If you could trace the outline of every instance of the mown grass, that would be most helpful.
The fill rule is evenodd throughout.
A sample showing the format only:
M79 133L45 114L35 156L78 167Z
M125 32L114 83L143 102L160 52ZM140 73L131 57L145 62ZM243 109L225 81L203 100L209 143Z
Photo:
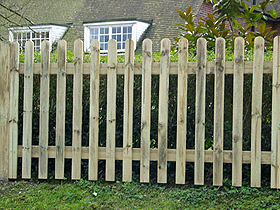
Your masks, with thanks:
M81 180L76 182L62 181L49 181L45 182L33 181L28 182L24 181L5 183L1 183L0 196L0 209L265 209L280 209L280 191L267 188L255 189L257 188L243 187L239 188L226 186L222 187L202 186L204 187L188 186L174 186L151 184L141 184L137 182L127 183L115 182L117 183L110 183L102 181L94 182Z

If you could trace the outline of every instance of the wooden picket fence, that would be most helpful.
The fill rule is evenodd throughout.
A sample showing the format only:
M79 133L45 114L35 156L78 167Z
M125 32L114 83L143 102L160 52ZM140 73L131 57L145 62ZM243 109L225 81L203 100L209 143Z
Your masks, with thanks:
M152 40L146 39L143 43L143 63L134 63L134 44L132 40L126 40L125 63L117 63L117 45L115 40L109 40L108 63L100 63L100 45L95 39L91 45L91 63L83 63L83 43L80 39L74 42L74 53L75 59L73 63L66 63L66 41L59 41L57 50L58 54L57 63L50 63L50 44L47 40L42 43L41 55L41 63L34 63L34 46L31 40L27 42L25 48L25 64L19 64L19 48L18 43L0 43L0 179L17 179L18 157L22 157L22 179L31 179L31 158L39 158L38 179L48 179L48 158L55 158L55 179L64 179L65 159L72 159L72 179L81 179L81 159L89 159L88 180L98 180L98 160L106 160L106 181L115 181L115 160L122 160L123 164L122 179L126 182L132 181L132 161L140 161L140 182L150 182L150 161L157 161L157 183L167 183L167 161L176 161L176 184L185 184L186 174L186 162L194 162L194 185L204 185L204 168L206 162L213 163L213 185L218 186L223 185L223 163L232 163L232 185L237 186L242 186L242 164L251 164L251 187L261 187L261 164L271 164L271 187L280 189L280 37L274 38L274 48L273 61L264 61L264 39L258 36L255 40L253 62L244 61L244 40L240 38L235 39L234 62L225 62L225 40L221 38L216 39L216 57L215 62L207 62L206 57L207 49L206 39L200 38L197 43L197 62L188 62L188 41L182 38L179 43L178 62L170 63L170 40L164 38L161 43L161 63L152 63ZM262 90L263 74L273 74L272 97L272 112L271 151L261 151ZM244 74L253 74L251 134L251 151L242 151L243 115L243 94ZM205 110L206 74L215 74L214 117L214 141L213 150L205 150ZM177 132L176 149L168 149L168 106L169 74L178 74L177 119ZM223 144L224 138L224 102L225 74L234 74L233 93L232 150L224 150ZM189 74L196 74L195 131L195 149L186 149L187 115L187 83ZM133 97L134 75L142 75L141 134L141 148L133 148L132 144L133 132ZM151 107L151 81L152 75L159 75L158 149L150 148ZM107 94L106 147L99 147L98 141L99 127L99 77L102 73L107 75ZM124 75L123 148L117 148L115 140L116 126L116 100L117 74ZM32 145L33 74L41 74L40 99L40 127L39 146ZM82 132L82 106L83 74L90 74L90 84L89 147L84 147L81 142ZM56 120L49 118L49 92L50 74L57 74L56 129L55 146L48 146L48 140L49 120ZM73 74L73 93L72 146L65 146L65 128L66 74ZM23 134L22 145L18 145L18 120L19 90L19 74L24 74L23 127Z

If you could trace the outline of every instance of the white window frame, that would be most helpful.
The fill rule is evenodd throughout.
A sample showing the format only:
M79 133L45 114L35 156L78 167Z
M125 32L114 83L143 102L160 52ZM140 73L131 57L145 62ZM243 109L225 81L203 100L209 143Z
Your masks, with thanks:
M41 42L46 39L42 39L41 34L43 32L47 32L49 33L49 37L47 40L50 42L51 46L54 42L59 40L61 38L58 36L63 36L66 31L68 27L67 26L49 25L37 25L39 26L34 26L26 27L28 26L22 27L17 27L9 28L9 41L16 41L14 34L19 33L29 33L30 40L34 42L34 46L35 50L37 48L38 50L38 46L35 46L35 40L40 40L39 43L40 43L39 50L36 51L39 52L40 52L41 48ZM39 38L34 38L31 36L35 33L37 33L39 34ZM58 28L60 30L59 35L57 32ZM20 46L21 48L22 50L22 46Z
M106 22L90 23L84 24L84 50L86 51L90 51L90 29L97 28L104 28L108 27L109 29L109 40L112 39L112 27L120 27L131 26L132 28L132 35L131 39L135 42L134 47L136 50L136 41L137 21L113 21L111 22ZM120 49L116 51L119 52L125 52L125 49ZM109 51L107 50L100 50L101 53L106 53ZM100 41L100 34L98 34L98 41ZM121 36L123 36L123 32L121 32Z

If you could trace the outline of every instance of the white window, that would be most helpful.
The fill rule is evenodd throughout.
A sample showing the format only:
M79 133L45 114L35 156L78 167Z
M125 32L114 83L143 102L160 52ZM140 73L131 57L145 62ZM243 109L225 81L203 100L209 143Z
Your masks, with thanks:
M101 52L106 53L108 50L108 41L111 39L115 39L117 42L117 48L118 52L125 52L125 42L128 38L134 40L136 49L136 43L139 39L143 33L148 27L151 24L145 22L137 21L125 21L119 22L113 21L115 22L90 23L84 24L84 39L85 51L90 51L90 44L93 39L97 39L100 43L100 48Z
M30 40L34 42L34 49L36 52L40 52L41 47L41 43L45 40L49 40L51 44L58 41L63 36L67 29L67 27L65 26L51 25L45 25L43 26L38 26L22 27L10 28L9 31L9 40L11 41L15 41L19 43L20 49L22 51L24 51L24 49L26 41Z

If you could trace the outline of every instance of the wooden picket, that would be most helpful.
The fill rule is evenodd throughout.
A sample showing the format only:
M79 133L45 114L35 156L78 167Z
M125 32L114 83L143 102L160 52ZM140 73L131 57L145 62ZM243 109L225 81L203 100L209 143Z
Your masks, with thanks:
M223 182L223 146L224 114L224 83L225 77L224 73L225 67L225 40L220 37L216 39L216 47L215 51L216 55L216 67L215 71L214 100L214 133L213 156L214 154L213 161L213 185L221 186Z
M243 126L243 96L244 74L244 39L240 37L235 39L234 58L234 71L233 94L233 117L232 140L232 156L233 160L232 169L232 182L233 186L242 186L242 148Z
M157 182L160 183L167 183L167 146L168 132L167 134L168 128L168 110L169 76L169 72L170 54L170 50L171 44L169 39L163 39L161 42L161 55L160 70L159 93L159 102L158 137L158 167Z
M74 43L74 55L75 59L74 62L73 93L73 114L72 147L72 151L73 155L72 160L72 179L80 179L81 175L81 153L82 139L81 141L82 135L82 104L83 82L83 42L80 40L76 40Z
M279 36L274 38L274 42L273 63L273 71L272 92L272 115L271 148L271 188L273 188L280 189L280 108L279 110L280 104L280 50L280 38Z
M48 143L49 121L49 82L50 60L50 45L49 41L44 40L42 43L41 51L42 55L42 71L41 75L40 96L40 112L39 143L40 153L39 162L39 166L38 170L39 170L38 178L41 179L47 179L48 165Z
M108 45L108 62L107 85L107 115L106 142L106 172L105 177L106 175L106 181L114 181L115 179L115 147L116 141L115 143L116 121L116 95L117 79L116 75L117 55L117 44L115 40L109 40Z
M199 38L197 45L197 62L196 85L196 96L195 127L195 172L194 183L197 185L204 185L204 150L205 128L205 102L206 80L206 40L203 38Z
M11 63L11 68L10 89L10 114L9 123L10 127L9 140L9 178L12 179L16 179L17 177L17 161L18 157L17 153L18 141L18 115L19 93L19 44L15 42L14 42L10 44L11 59L10 57Z
M254 45L254 60L253 73L252 96L252 108L251 131L251 187L261 187L261 139L262 105L262 89L263 73L264 51L264 39L261 37L256 37Z
M152 41L149 39L145 39L143 42L142 51L143 55L142 78L142 96L141 101L142 99L141 110L141 150L140 171L140 182L149 182L150 160L150 136L151 114L151 86L152 52Z
M97 40L93 40L91 44L91 62L90 85L90 129L89 134L90 132L89 141L89 180L97 180L98 178L98 142L99 136L98 138L99 130L99 84L100 62L100 45L98 41Z
M170 51L171 43L169 39L163 39L161 43L161 62L152 62L152 41L148 39L144 40L142 46L143 59L142 63L134 63L134 52L135 46L133 40L126 40L125 60L124 64L117 62L117 42L109 39L108 46L108 64L100 63L100 43L94 39L91 44L91 63L83 63L83 43L80 39L74 42L74 62L69 64L66 60L67 44L64 40L58 42L58 54L57 63L50 63L50 44L47 40L42 43L42 63L34 63L34 44L30 41L26 42L25 51L25 64L19 63L19 45L15 43L6 44L0 41L0 86L1 90L0 105L1 118L0 123L1 138L0 143L0 179L16 179L18 167L17 158L22 157L22 179L31 179L31 158L39 158L38 171L38 179L48 179L48 158L55 158L55 179L64 179L65 159L72 159L72 179L81 179L82 159L88 160L88 180L98 180L99 170L99 160L106 160L105 181L115 181L116 175L115 160L122 160L122 181L132 181L133 161L140 161L140 182L150 182L150 161L157 161L157 183L168 183L168 162L176 162L175 179L176 184L184 184L187 176L186 162L194 162L194 185L204 185L204 163L213 163L213 185L221 186L223 182L223 163L232 163L232 186L242 186L242 164L251 164L251 187L261 187L261 164L271 164L271 188L280 189L280 131L279 127L280 121L280 96L279 87L280 37L275 37L273 61L264 61L264 39L258 36L255 40L254 61L244 61L244 38L235 39L234 61L225 61L225 41L222 37L216 40L216 55L215 62L207 62L207 45L204 37L197 40L197 62L188 62L188 41L184 39L179 40L178 62L170 62ZM271 151L261 151L262 97L262 88L263 74L272 74L272 104ZM252 91L251 151L243 151L243 98L244 74L253 74ZM224 150L224 100L225 74L233 74L232 141L232 150ZM178 75L177 94L177 110L176 149L168 149L169 74ZM215 74L214 93L213 150L205 150L206 92L206 74ZM187 122L188 74L194 74L196 78L195 107L195 141L194 149L187 149L187 141L188 129ZM32 145L33 83L33 74L41 74L40 99L39 145ZM151 109L152 75L159 75L158 116L158 148L151 148ZM100 109L99 104L100 74L107 75L106 147L99 146L99 132ZM117 75L124 75L123 143L123 147L116 147L116 127ZM73 75L73 108L72 131L72 146L65 146L66 136L65 130L66 120L66 75ZM89 146L82 146L82 142L83 110L82 102L83 90L83 74L90 74L89 127L88 140ZM134 95L134 75L142 75L141 116L141 122L137 122L133 119ZM49 119L49 94L50 74L57 74L56 107L56 119ZM19 74L24 74L22 145L18 145L18 139L19 93ZM141 123L141 129L140 148L133 148L133 123ZM55 137L55 146L49 146L49 120L56 120Z
M132 180L132 149L133 127L133 99L134 77L134 44L133 40L129 39L125 42L126 49L125 52L125 58L126 68L127 66L124 76L124 103L123 126L123 181L126 181L131 182Z
M8 179L9 171L9 163L8 159L9 155L8 151L9 145L9 136L6 134L9 133L9 98L9 85L10 58L10 44L6 43L0 41L0 118L0 172L0 180L6 180ZM12 163L16 163L14 159L10 160L15 162ZM16 58L16 55L12 56ZM12 143L13 145L16 143Z
M67 71L66 66L66 47L67 49L66 43L63 39L58 42L58 55L57 70L58 68L57 77L57 93L56 98L57 102L56 109L56 146L55 169L55 178L58 179L62 179L64 178L65 152L65 118L66 96L66 75Z
M30 179L31 177L31 162L32 140L32 130L33 96L33 71L34 49L34 43L31 41L27 41L25 47L25 57L24 80L24 99L23 104L24 102L23 119L23 141L22 146L23 144L22 151L22 178L26 179Z
M188 62L188 42L186 39L182 39L179 41L178 72L178 91L177 96L178 94L177 113L177 133L176 156L176 184L185 184L186 170L186 146L187 122L186 124L187 118L187 90L188 70L187 66Z

